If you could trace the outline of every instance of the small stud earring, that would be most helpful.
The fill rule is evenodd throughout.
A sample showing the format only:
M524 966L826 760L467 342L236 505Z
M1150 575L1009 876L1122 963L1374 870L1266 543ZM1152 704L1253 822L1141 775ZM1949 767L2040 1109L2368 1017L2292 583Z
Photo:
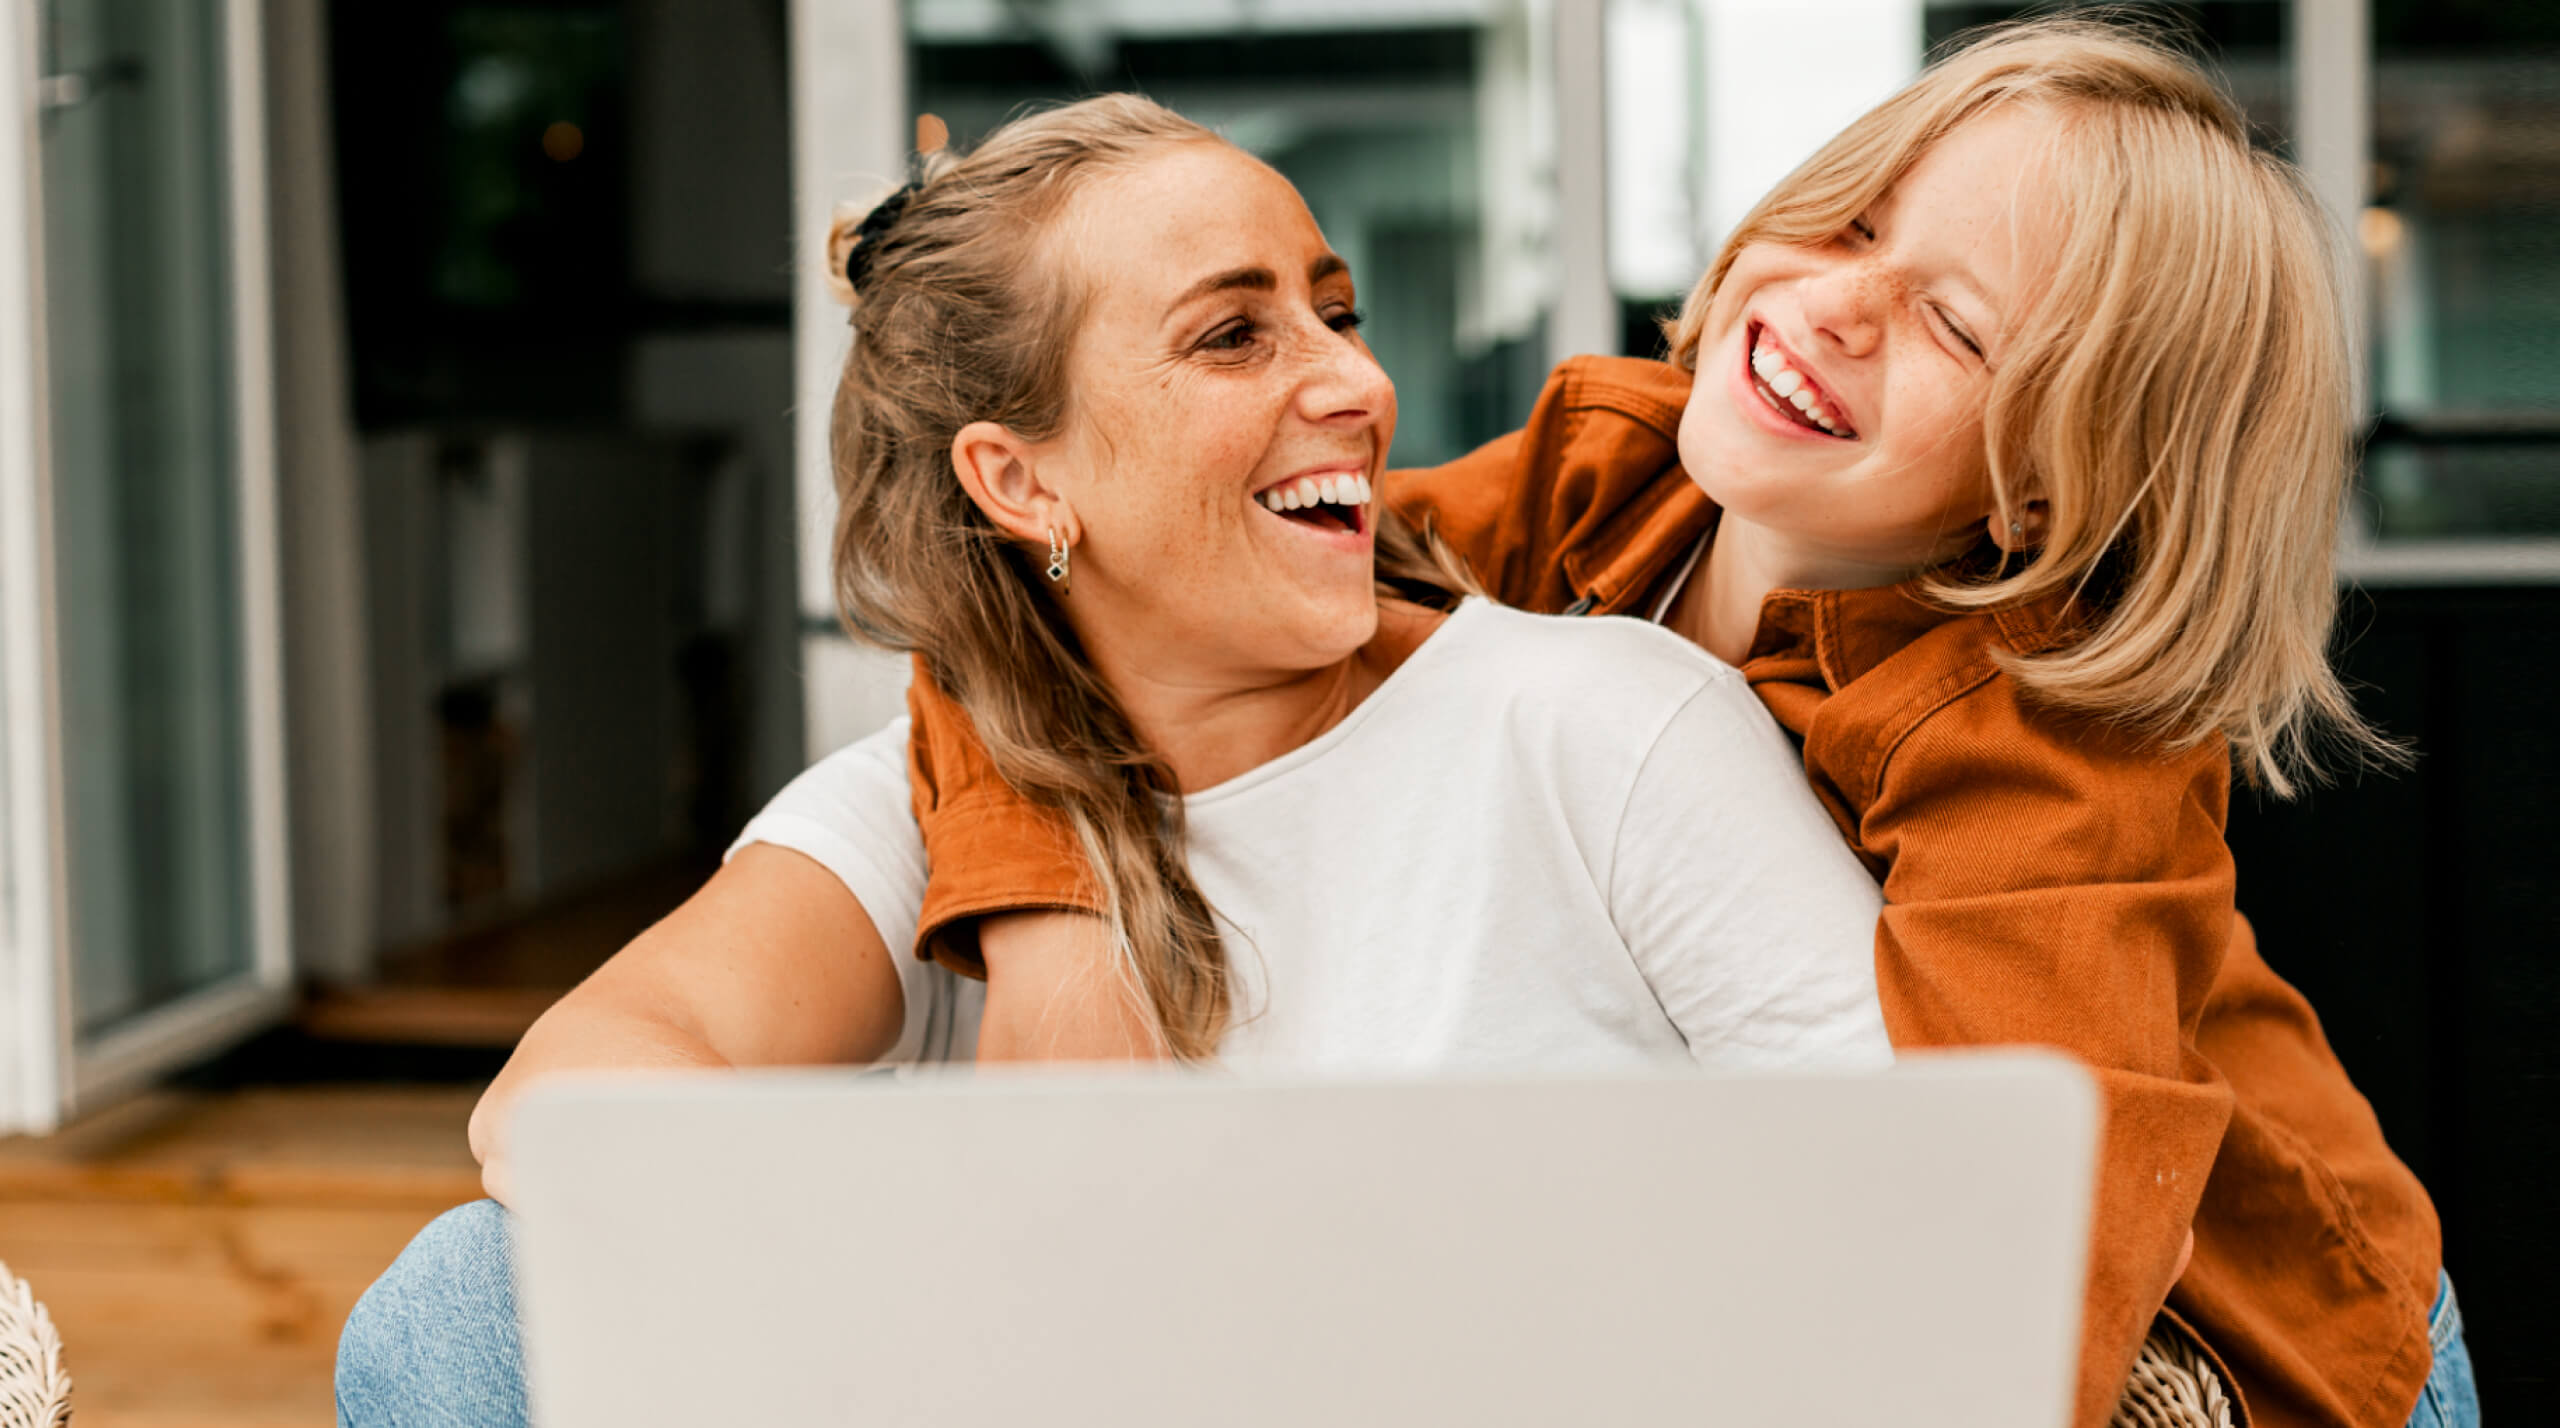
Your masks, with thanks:
M2009 524L2009 532L2014 539L2022 535L2022 523L2013 520Z
M1069 564L1070 558L1069 548L1061 533L1055 528L1049 528L1047 532L1049 543L1049 561L1045 571L1046 578L1064 594L1067 590L1070 572Z

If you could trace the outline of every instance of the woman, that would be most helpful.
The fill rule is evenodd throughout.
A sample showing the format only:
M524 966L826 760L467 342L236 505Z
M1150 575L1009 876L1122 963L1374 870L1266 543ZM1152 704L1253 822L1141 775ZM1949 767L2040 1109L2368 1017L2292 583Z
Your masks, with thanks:
M2095 1067L2108 1105L2076 1421L2104 1424L2154 1316L2200 1332L2260 1423L2371 1425L2477 1421L2433 1208L2328 1049L2309 1006L2267 968L2237 907L2223 824L2232 767L2279 796L2316 774L2315 747L2394 756L2354 714L2324 655L2336 600L2328 556L2350 459L2351 383L2332 259L2317 211L2283 163L2252 151L2240 114L2189 61L2114 27L2049 20L2008 29L1952 54L1827 144L1744 219L1682 311L1668 364L1582 359L1560 368L1526 429L1448 467L1390 478L1389 504L1442 534L1503 599L1537 610L1645 613L1742 669L1801 747L1805 773L1888 896L1873 951L1898 1046L2044 1042ZM966 716L918 684L917 798L934 870L921 917L927 938L966 938L966 918L1062 959L1090 930L1031 910L1108 906L1071 860L1022 857L1054 823L988 766Z
M1642 623L1557 621L1466 599L1370 502L1394 425L1394 391L1359 339L1350 276L1286 181L1226 142L1142 100L1114 95L1019 121L878 207L838 245L860 319L836 406L839 595L851 621L882 644L915 649L975 715L1006 772L1056 806L1111 892L1108 961L1017 962L991 937L982 1054L1155 1054L1307 1066L1619 1063L1681 1054L1710 1066L1877 1065L1888 1059L1866 946L1878 895L1798 777L1786 742L1732 670ZM494 1196L505 1197L504 1107L530 1079L568 1067L843 1061L878 1057L929 1009L904 991L881 934L911 935L869 873L919 842L911 823L885 849L856 816L906 740L900 727L827 761L778 797L707 888L542 1018L473 1115L472 1137ZM477 1393L483 1418L521 1414L497 1213L478 1207L440 1220L361 1303L341 1342L341 1418L352 1423Z

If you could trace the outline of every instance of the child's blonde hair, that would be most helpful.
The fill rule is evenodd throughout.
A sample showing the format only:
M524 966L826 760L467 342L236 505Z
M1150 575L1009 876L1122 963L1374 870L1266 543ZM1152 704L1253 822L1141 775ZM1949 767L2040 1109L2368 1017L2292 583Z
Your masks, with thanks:
M2253 148L2239 110L2190 59L2124 23L2048 18L1996 28L1935 61L1920 77L1822 147L1743 218L1670 327L1672 360L1693 371L1711 297L1744 244L1810 245L1831 241L1956 126L1999 105L2033 104L2054 114L2050 166L2065 232L2045 285L2022 299L1991 382L1984 427L1990 483L2004 522L2032 490L2049 502L2047 533L2033 558L1990 579L1931 578L1932 594L1958 608L1982 608L2067 593L2080 597L2084 619L2058 646L2012 658L2009 670L2031 696L2181 745L2225 735L2245 778L2289 797L2329 746L2390 760L2400 753L2361 720L2330 665L2335 525L2353 468L2354 388L2335 246L2324 214L2289 165Z

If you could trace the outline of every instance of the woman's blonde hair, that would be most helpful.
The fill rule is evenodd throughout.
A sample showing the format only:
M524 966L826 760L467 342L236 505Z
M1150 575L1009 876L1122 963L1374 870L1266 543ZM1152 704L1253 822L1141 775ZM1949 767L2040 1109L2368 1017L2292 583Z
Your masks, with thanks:
M1034 442L1058 433L1070 418L1068 355L1088 296L1047 236L1058 213L1082 187L1177 145L1226 142L1207 129L1137 95L1103 95L1010 121L964 157L942 151L924 158L920 179L873 210L840 210L826 245L832 289L855 310L853 338L833 404L831 446L839 508L834 541L835 595L850 630L874 644L918 655L938 685L968 713L996 768L1019 793L1064 815L1098 884L1125 978L1153 1014L1166 1052L1188 1059L1210 1056L1231 1014L1226 959L1209 908L1186 868L1179 789L1085 657L1040 569L1046 558L997 528L966 495L950 463L959 428L985 419ZM1378 566L1383 589L1445 604L1462 579L1379 507Z
M2389 761L2401 753L2362 721L2330 665L2335 527L2353 468L2354 388L2336 245L2324 214L2290 165L2252 147L2243 115L2192 60L2126 21L2047 17L1994 28L1943 54L1914 82L1833 138L1744 217L1669 329L1673 361L1693 371L1711 298L1745 244L1831 241L1957 126L1998 106L2033 105L2054 116L2047 168L2064 231L2044 286L2021 297L1990 385L1984 428L1990 482L2002 521L2034 490L2049 503L2047 534L2030 560L1987 577L1937 572L1929 591L1954 608L1985 608L2066 595L2080 602L2068 636L2007 662L2029 696L2183 746L2222 734L2251 782L2289 797L2331 748Z

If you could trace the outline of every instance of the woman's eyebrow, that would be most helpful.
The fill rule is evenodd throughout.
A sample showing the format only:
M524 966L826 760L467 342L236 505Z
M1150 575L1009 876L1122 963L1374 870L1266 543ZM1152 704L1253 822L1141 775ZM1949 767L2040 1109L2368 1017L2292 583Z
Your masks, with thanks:
M1187 289L1170 305L1170 309L1178 309L1204 297L1235 290L1272 291L1278 287L1277 277L1270 268L1259 266L1246 266L1214 274L1197 282Z
M1169 307L1168 311L1177 310L1201 298L1224 292L1240 290L1268 292L1277 290L1279 280L1271 268L1258 265L1249 265L1214 274L1199 281L1183 292ZM1349 271L1347 262L1338 255L1328 252L1309 263L1308 278L1311 285L1333 275Z

